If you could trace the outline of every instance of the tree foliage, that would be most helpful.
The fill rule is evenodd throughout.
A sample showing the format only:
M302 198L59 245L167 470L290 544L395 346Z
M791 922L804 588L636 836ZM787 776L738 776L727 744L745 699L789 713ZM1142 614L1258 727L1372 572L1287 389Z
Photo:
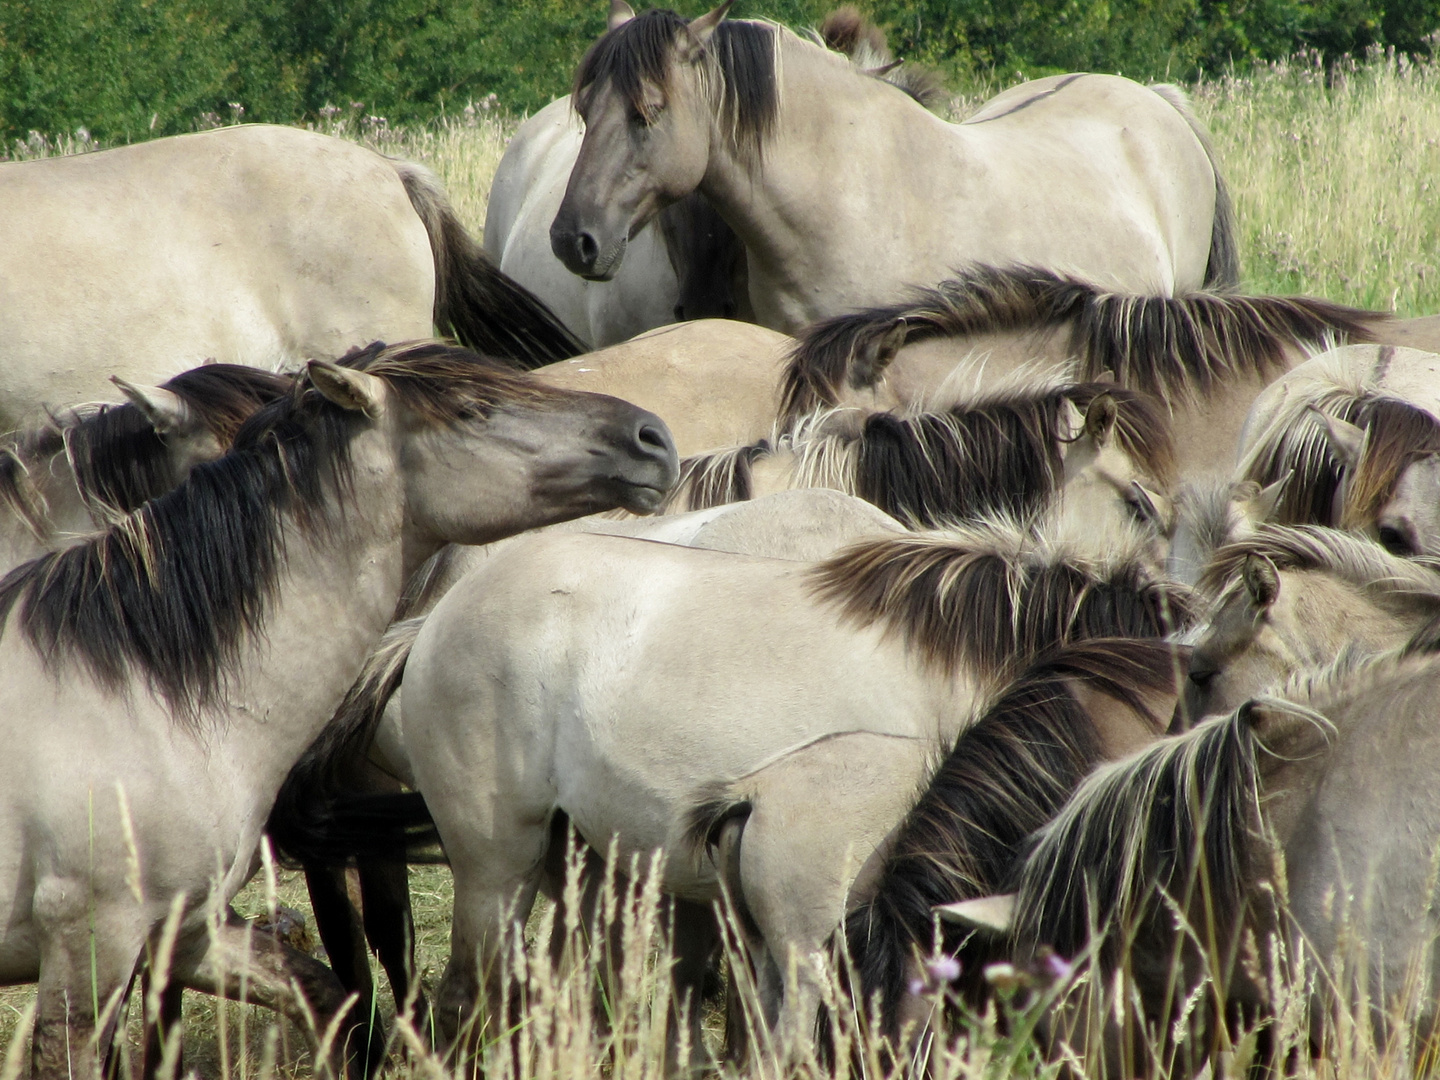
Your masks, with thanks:
M190 130L204 113L231 116L230 102L243 107L245 119L293 122L316 117L326 106L359 107L397 122L419 119L493 93L510 109L531 110L564 91L583 49L604 29L603 0L0 0L0 134L9 140L33 130L65 134L83 126L107 143ZM1378 46L1425 54L1440 23L1440 0L872 0L863 6L890 34L896 54L932 64L953 79L1073 70L1116 71L1139 78L1187 78L1232 62L1277 58L1307 47L1332 58ZM795 26L818 21L830 5L821 0L742 0L735 14L770 17Z

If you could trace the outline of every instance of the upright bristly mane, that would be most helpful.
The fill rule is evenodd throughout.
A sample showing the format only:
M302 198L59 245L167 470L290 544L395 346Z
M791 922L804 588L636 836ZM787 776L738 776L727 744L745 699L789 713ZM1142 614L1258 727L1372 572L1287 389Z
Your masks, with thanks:
M30 469L63 452L74 475L81 497L100 520L116 519L175 486L180 478L172 473L172 459L164 439L137 406L124 404L80 408L52 417L38 427L8 436L0 447L0 506L20 516L37 536L45 538L47 508L37 488L27 480ZM289 392L292 378L252 367L211 363L177 375L163 385L192 411L223 447L230 443L242 422L262 406Z
M781 425L821 407L836 404L852 375L852 358L875 347L904 319L906 342L998 332L1023 332L1069 325L1069 347L1080 362L1079 378L1092 381L1111 371L1121 386L1142 390L1170 404L1209 395L1215 387L1244 374L1272 375L1284 366L1286 348L1314 346L1342 340L1370 341L1367 323L1386 316L1307 297L1251 297L1201 292L1174 297L1115 294L1078 279L1040 268L975 266L932 288L918 289L899 302L819 321L801 333L782 379Z
M239 428L230 454L195 468L181 487L145 505L106 533L89 542L21 565L0 581L0 627L16 624L47 664L58 667L73 659L109 690L119 690L133 670L181 721L193 721L220 699L247 636L261 631L283 562L286 523L314 536L331 530L340 518L336 511L350 484L350 441L360 426L355 414L331 405L301 377L289 395L263 408ZM483 415L500 402L538 397L544 390L515 373L462 348L427 342L389 347L378 343L346 357L343 363L383 379L412 412L436 425L452 425Z
M1266 557L1280 570L1312 570L1330 574L1365 593L1375 604L1399 614L1432 613L1440 617L1440 568L1432 561L1398 558L1367 538L1324 527L1263 525L1254 533L1217 550L1198 582L1199 591L1222 597L1239 584L1247 560L1252 554Z
M1070 642L1100 637L1158 638L1189 622L1193 600L1187 588L1152 579L1139 548L1099 544L1093 551L1065 541L1038 539L1018 526L986 522L943 532L861 541L810 570L813 591L822 599L837 604L846 617L860 625L879 624L900 635L926 662L952 674L966 665L985 675L1006 674L1042 651Z
M1105 639L1069 646L1042 658L999 695L974 724L964 729L892 840L871 899L847 916L843 933L864 1003L879 997L882 1029L894 1037L897 1013L913 956L931 956L934 906L989 895L1001 890L1027 836L1050 821L1092 768L1105 758L1101 732L1073 689L1077 683L1121 703L1151 722L1158 736L1164 723L1149 710L1144 697L1174 690L1178 654L1171 646L1155 641ZM962 955L962 978L979 980L984 959ZM955 955L960 941L941 942L942 952Z
M825 410L797 423L789 435L689 459L682 465L681 479L670 498L674 505L696 510L752 497L752 465L775 452L793 452L792 486L831 486L869 501L912 527L931 528L998 514L1026 518L1042 512L1053 500L1063 481L1062 449L1069 435L1062 423L1067 400L1083 414L1098 395L1108 392L1117 404L1116 437L1123 451L1163 490L1173 481L1175 461L1168 422L1154 399L1104 382L1007 391L933 412L868 414L848 426L849 414Z
M1347 528L1362 528L1374 522L1391 497L1404 470L1418 460L1440 452L1440 422L1432 413L1394 398L1378 396L1367 400L1359 410L1359 424L1368 431L1360 461L1346 485L1340 524Z
M1120 762L1102 766L1084 782L1055 819L1038 833L1015 875L1016 902L1013 938L1027 947L1048 945L1063 957L1078 957L1090 944L1090 927L1097 924L1104 937L1096 954L1105 974L1114 970L1127 946L1138 956L1170 958L1176 933L1176 911L1193 912L1195 903L1205 904L1204 923L1227 935L1237 931L1250 864L1249 831L1257 823L1256 760L1257 740L1244 711L1206 721L1184 735L1166 738Z
M1264 486L1289 476L1273 518L1283 524L1314 524L1355 528L1369 526L1392 493L1404 468L1418 459L1440 451L1440 418L1368 382L1365 373L1352 367L1339 354L1327 363L1323 358L1309 375L1308 385L1287 388L1287 396L1252 441L1239 465L1239 474ZM1340 458L1316 412L1353 424L1367 432L1359 463L1354 467Z
M780 64L778 55L780 28L763 22L722 21L706 44L701 59L705 76L712 89L722 132L726 132L733 150L741 160L760 161L766 140L778 121ZM645 82L664 89L670 85L676 42L688 33L686 20L671 10L653 9L635 16L602 36L582 58L573 82L572 99L581 118L586 115L594 87L607 81L640 115L645 115Z

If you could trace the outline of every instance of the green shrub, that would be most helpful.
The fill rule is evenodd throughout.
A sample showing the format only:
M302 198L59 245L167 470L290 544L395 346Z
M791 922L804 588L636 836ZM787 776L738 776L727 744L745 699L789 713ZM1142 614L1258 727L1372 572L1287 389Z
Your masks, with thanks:
M605 0L44 0L0 0L0 138L17 139L30 130L63 134L84 126L105 143L189 130L207 113L227 118L231 101L243 107L245 119L291 122L317 118L327 105L408 122L442 113L493 93L509 108L529 112L565 91L580 54L604 28ZM1440 0L1190 0L871 0L863 5L887 30L898 55L932 64L953 80L973 83L1066 70L1114 71L1141 78L1191 78L1234 62L1279 58L1310 47L1331 58L1381 45L1416 54L1429 52L1428 34L1440 27ZM769 17L791 25L815 23L831 5L824 0L741 0L737 15Z

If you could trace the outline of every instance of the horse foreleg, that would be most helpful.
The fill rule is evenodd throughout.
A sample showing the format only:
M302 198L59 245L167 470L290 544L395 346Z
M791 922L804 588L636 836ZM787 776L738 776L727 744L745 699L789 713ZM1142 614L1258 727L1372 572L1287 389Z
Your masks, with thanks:
M478 1069L477 1050L503 1037L518 1022L518 998L508 992L510 976L502 960L512 947L532 908L539 885L546 844L546 829L543 824L508 822L515 830L506 834L507 842L481 841L462 834L454 844L446 842L454 876L454 899L450 956L432 1009L441 1044L454 1052L459 1077Z
M32 908L40 939L40 974L32 1039L32 1076L37 1080L68 1080L98 1076L104 1065L102 1050L111 1045L121 1004L133 978L144 941L143 929L135 924L135 912L97 902L88 880L43 878L35 889Z
M141 974L142 1005L144 1009L142 1072L143 1080L157 1080L161 1075L166 1049L172 1042L182 1040L183 998L183 986L173 983L167 984L160 997L157 1015L151 1017L148 1008L151 993L152 975L148 965ZM183 1051L177 1046L174 1056L175 1065L168 1071L171 1077L184 1075Z
M358 863L365 934L386 970L399 1014L410 1008L410 1022L423 1039L433 1044L428 1002L415 974L415 952L414 925L409 892L408 866L401 860L363 859Z
M703 1050L703 1009L705 984L719 951L720 935L712 907L676 898L671 901L671 935L673 954L670 1026L667 1035L667 1070L671 1073L690 1068L690 1062L682 1061L680 1055L682 1024L688 1027L691 1060Z
M195 937L177 950L172 980L183 987L276 1010L319 1039L337 1017L341 1017L334 1043L329 1049L333 1068L358 1076L365 1061L377 1066L383 1055L383 1042L377 1044L378 1029L369 1023L370 1016L357 1005L346 1009L347 995L334 972L319 961L294 948L273 935L256 930L232 914L231 920Z

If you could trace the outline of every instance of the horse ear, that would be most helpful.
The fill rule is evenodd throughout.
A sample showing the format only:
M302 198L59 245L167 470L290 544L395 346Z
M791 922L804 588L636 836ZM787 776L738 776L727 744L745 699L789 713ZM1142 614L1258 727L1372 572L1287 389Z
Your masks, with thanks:
M718 6L709 12L691 21L688 25L689 32L696 45L703 48L720 24L725 18L734 0L721 0Z
M158 434L164 436L194 429L200 424L193 411L185 401L172 392L160 387L133 384L117 376L111 376L111 380L130 403L140 410Z
M981 930L1001 935L1008 934L1013 929L1016 900L1015 894L996 894L988 896L933 907L931 911L943 921L971 929Z
M1281 478L1262 488L1253 496L1246 501L1246 509L1252 521L1261 522L1269 520L1276 510L1287 484L1295 471L1291 469Z
M635 18L635 12L625 0L611 0L607 21L607 30L614 30L625 23Z
M905 342L909 324L901 318L879 338L861 347L851 366L849 383L852 388L861 389L875 385L883 376L885 371Z
M1352 469L1358 466L1362 454L1365 437L1365 430L1342 419L1330 416L1311 405L1309 410L1324 428L1331 448L1344 466Z
M1118 418L1118 406L1113 395L1107 392L1096 395L1085 411L1084 428L1085 434L1099 447L1103 447L1108 443Z
M363 412L371 416L376 416L384 405L384 385L382 380L366 373L343 367L327 361L311 360L307 366L309 377L316 390L329 401L346 410Z
M1267 556L1257 553L1252 553L1247 556L1242 572L1243 581L1254 605L1258 608L1269 608L1277 598L1280 590L1280 582L1277 567Z

